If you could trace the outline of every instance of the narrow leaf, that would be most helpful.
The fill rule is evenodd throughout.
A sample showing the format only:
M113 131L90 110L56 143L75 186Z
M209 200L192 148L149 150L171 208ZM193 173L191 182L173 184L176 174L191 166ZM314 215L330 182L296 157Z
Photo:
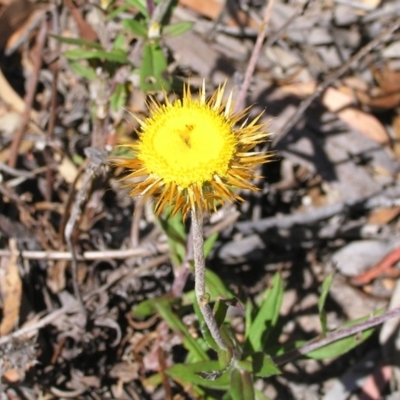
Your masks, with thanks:
M123 27L128 30L133 34L139 37L147 37L147 28L144 22L140 22L136 20L130 20L126 19L122 21L122 23Z
M102 50L103 48L100 43L83 39L74 38L58 36L59 35L49 35L51 36L57 40L62 43L71 44L94 49Z
M215 299L219 297L226 299L230 299L234 297L234 295L221 279L218 275L209 269L206 269L206 283L207 291L210 295L211 299Z
M276 375L281 374L281 372L277 366L274 363L270 356L265 354L261 352L253 353L244 360L238 362L238 366L239 366L249 372L251 372L256 376L260 378L267 378Z
M229 390L233 400L254 400L255 398L253 384L250 374L246 371L235 368L231 371L230 378L230 390Z
M167 61L158 41L151 41L146 43L144 48L142 64L140 68L140 86L143 91L156 91L163 90L168 91L170 88L170 80L168 76L168 70L167 72L168 65Z
M229 386L229 374L227 373L221 374L219 370L220 366L218 361L208 361L204 362L200 362L192 364L176 364L166 370L166 374L185 387L184 383L189 383L215 389L223 390L227 390Z
M283 280L278 272L273 278L271 284L272 287L265 292L264 299L254 320L250 327L247 337L246 350L261 351L266 344L267 339L271 329L276 326L282 302L284 285L283 284Z
M163 28L163 34L165 34L171 36L177 36L182 34L188 31L193 28L194 23L192 22L186 21L182 21L172 24L168 25Z
M186 348L196 356L198 361L203 360L208 360L208 357L206 353L196 340L192 336L189 332L187 328L171 309L169 304L163 299L155 299L155 306L159 314L172 330L182 333L183 337L183 343Z
M117 111L124 107L126 105L127 97L128 95L126 86L124 84L118 83L116 86L114 91L110 99L110 104L111 108L113 111Z
M84 66L79 62L71 61L70 60L69 65L72 71L73 71L77 74L85 78L90 80L94 80L97 76L95 70L89 67Z
M119 49L112 50L108 52L101 50L90 51L82 49L72 49L74 50L69 50L64 53L66 58L71 60L92 59L97 59L110 61L119 63L124 64L128 62L127 55L125 52Z
M218 326L221 326L223 323L225 319L228 308L228 305L223 301L217 300L214 307L214 316Z
M307 354L308 357L319 360L322 359L329 359L334 358L346 353L360 344L368 338L369 338L374 331L374 327L359 334L348 337L335 342L328 345L319 349L313 351Z
M360 344L372 335L376 327L372 328L364 331L329 344L319 349L313 351L307 354L308 357L316 359L334 358L344 354ZM356 324L367 320L372 317L369 315L367 316L350 321L342 325L338 330L355 325ZM385 310L379 310L372 314L375 316L382 314Z
M122 34L120 34L114 39L113 44L113 49L116 50L122 50L124 53L126 50L126 36Z
M147 18L149 17L147 9L145 2L145 0L126 0L128 4L137 9L143 15Z
M334 273L330 273L324 280L321 290L321 294L318 301L318 305L319 315L322 331L323 336L325 336L327 331L327 320L326 316L325 305L326 299L329 293L330 288L333 280Z
M125 4L122 5L116 8L111 12L107 14L106 19L109 21L113 20L115 18L124 12L129 8L129 5L125 3Z
M204 256L207 257L210 253L218 237L218 233L215 233L211 235L207 238L204 243Z
M173 261L176 266L181 265L185 257L186 251L186 236L185 228L182 221L182 217L180 213L173 216L168 215L164 218L158 218L158 221L162 230L164 231L168 238L168 245L170 250L170 254Z
M182 215L179 213L173 216L168 215L164 218L158 218L158 221L162 229L169 238L182 244L182 245L186 245L186 241L187 237L184 225L182 221Z

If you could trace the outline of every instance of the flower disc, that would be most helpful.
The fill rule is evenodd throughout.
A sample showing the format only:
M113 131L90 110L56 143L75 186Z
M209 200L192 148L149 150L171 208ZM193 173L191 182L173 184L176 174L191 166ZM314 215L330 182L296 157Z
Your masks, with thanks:
M236 138L231 126L224 116L207 107L201 107L194 102L183 107L179 101L146 123L145 132L138 146L138 157L152 175L162 176L165 183L173 183L185 189L194 184L201 185L205 182L211 180L215 174L222 177L226 175L236 150Z

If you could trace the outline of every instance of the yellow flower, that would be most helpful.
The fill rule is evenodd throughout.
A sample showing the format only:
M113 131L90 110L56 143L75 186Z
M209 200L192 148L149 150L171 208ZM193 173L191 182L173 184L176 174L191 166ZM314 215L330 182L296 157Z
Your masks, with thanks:
M133 144L124 146L133 149L135 158L116 158L112 160L115 165L129 169L131 172L123 178L131 196L142 196L143 200L155 195L157 199L155 210L158 215L169 203L173 208L173 214L181 210L184 216L193 208L209 212L225 201L242 200L240 196L234 192L234 188L257 190L249 181L255 177L255 167L270 160L271 154L250 151L258 144L264 141L269 134L265 132L265 124L259 122L261 114L250 122L246 121L237 128L236 124L247 114L248 110L238 113L233 113L232 91L226 101L222 101L226 85L220 86L210 99L206 99L204 81L198 98L193 98L189 86L185 86L182 100L171 101L167 99L163 105L152 99L149 104L151 113L149 117L143 120L135 117L140 125L138 132L139 139Z

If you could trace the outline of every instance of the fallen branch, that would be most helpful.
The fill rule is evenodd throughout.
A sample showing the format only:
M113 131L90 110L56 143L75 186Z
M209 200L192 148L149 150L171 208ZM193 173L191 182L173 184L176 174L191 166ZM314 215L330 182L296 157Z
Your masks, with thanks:
M255 232L262 233L272 228L288 229L296 225L306 225L330 218L336 215L345 213L351 210L368 210L380 207L389 207L399 205L400 186L387 189L386 191L377 193L376 195L349 201L345 201L331 205L315 208L307 212L300 212L287 215L276 216L254 221L240 222L236 224L238 230L244 234L250 234Z

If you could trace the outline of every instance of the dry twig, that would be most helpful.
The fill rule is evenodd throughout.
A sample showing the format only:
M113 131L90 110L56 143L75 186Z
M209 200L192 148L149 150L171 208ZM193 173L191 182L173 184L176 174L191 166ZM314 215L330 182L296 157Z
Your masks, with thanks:
M72 237L74 229L81 214L81 208L89 191L90 186L94 176L103 170L105 165L107 155L105 151L93 148L85 148L85 153L88 158L86 167L82 179L82 185L78 192L74 203L71 210L70 216L65 226L64 235L68 248L72 256L71 269L72 267L73 286L75 295L83 312L85 312L85 308L83 303L78 284L77 269L77 256Z
M399 204L400 187L388 188L385 192L380 192L375 195L349 201L345 201L311 210L307 212L299 212L288 215L275 216L255 221L238 222L237 227L243 234L250 234L256 232L261 233L273 228L288 229L295 225L306 225L314 223L351 210L359 209L368 210L380 207L391 207Z
M18 155L18 150L29 122L32 108L39 79L39 75L42 64L42 57L47 35L47 21L43 21L39 33L37 37L35 53L34 66L30 79L28 89L25 100L25 107L20 126L14 137L10 151L9 166L13 168L15 167Z
M245 74L244 79L235 103L235 112L239 112L244 108L244 104L245 100L252 77L256 67L257 61L259 57L262 47L268 25L271 15L274 4L274 0L269 0L268 4L266 8L264 16L263 21L259 29L259 33L256 40Z

